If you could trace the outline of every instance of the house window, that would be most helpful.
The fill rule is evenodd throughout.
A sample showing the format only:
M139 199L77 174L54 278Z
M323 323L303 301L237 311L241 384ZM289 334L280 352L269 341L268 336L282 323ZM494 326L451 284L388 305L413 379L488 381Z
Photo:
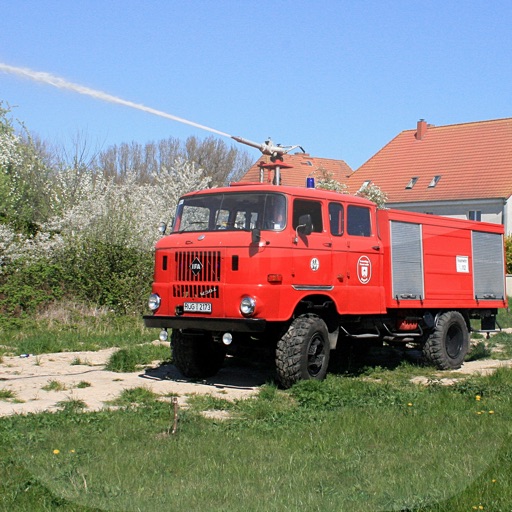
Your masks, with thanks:
M411 179L405 188L408 189L412 189L418 180L420 178L416 177L412 177Z
M468 214L468 219L470 220L477 221L481 221L481 211L479 210L470 210Z
M441 178L441 175L435 175L429 184L428 187L431 188L435 187Z

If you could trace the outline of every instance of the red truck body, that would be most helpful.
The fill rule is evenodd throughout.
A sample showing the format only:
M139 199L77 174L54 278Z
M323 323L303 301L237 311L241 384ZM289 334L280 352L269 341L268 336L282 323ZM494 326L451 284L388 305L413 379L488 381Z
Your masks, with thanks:
M153 313L144 317L147 326L173 329L171 341L175 363L186 376L197 377L215 373L220 367L228 345L264 342L276 344L277 379L286 387L303 378L324 378L330 353L341 341L414 342L423 347L426 357L440 368L459 367L467 351L471 318L481 318L484 330L495 330L496 309L506 307L503 226L388 209L379 209L367 199L317 189L273 186L258 184L206 190L185 195L180 201L172 232L156 243L154 280L150 302ZM276 213L281 215L278 222L270 220Z

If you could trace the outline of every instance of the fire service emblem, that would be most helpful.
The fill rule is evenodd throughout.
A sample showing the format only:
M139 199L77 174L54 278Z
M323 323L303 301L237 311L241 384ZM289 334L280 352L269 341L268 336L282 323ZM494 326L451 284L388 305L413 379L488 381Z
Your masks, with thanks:
M368 284L371 279L371 260L366 256L362 256L358 259L357 266L357 273L359 281L363 284Z

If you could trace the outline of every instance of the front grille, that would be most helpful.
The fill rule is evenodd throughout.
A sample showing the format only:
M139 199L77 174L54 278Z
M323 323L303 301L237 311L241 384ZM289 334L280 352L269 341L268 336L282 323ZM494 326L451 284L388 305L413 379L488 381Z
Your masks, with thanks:
M188 285L173 285L173 296L179 298L198 298L206 300L206 299L219 298L219 286L203 285Z
M185 282L220 282L221 278L221 260L220 251L189 251L185 252L175 252L175 280Z
M221 255L220 251L185 251L185 252L175 252L175 280L176 284L173 287L173 297L219 298L219 288L217 284L221 281Z

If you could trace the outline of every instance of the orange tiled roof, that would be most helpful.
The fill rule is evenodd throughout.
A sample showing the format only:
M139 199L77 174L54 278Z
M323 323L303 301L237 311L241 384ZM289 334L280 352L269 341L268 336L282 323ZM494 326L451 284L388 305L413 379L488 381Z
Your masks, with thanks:
M443 126L432 126L420 119L416 129L403 131L352 174L348 180L350 192L355 193L365 180L370 180L388 194L388 203L416 201L433 201L496 198L507 198L512 195L512 118ZM413 177L419 178L411 189L405 188ZM440 177L435 187L428 187L436 175Z
M281 169L281 181L282 185L293 186L305 186L307 177L312 176L318 179L321 177L323 169L332 174L332 178L342 183L346 182L347 176L351 174L352 170L344 161L324 158L312 157L308 154L296 153L298 154L286 154L283 158L283 164L293 166L290 168L285 168ZM260 182L260 162L267 164L271 162L269 156L262 156L249 170L240 181L243 182ZM274 176L274 171L264 170L264 182L271 181Z

